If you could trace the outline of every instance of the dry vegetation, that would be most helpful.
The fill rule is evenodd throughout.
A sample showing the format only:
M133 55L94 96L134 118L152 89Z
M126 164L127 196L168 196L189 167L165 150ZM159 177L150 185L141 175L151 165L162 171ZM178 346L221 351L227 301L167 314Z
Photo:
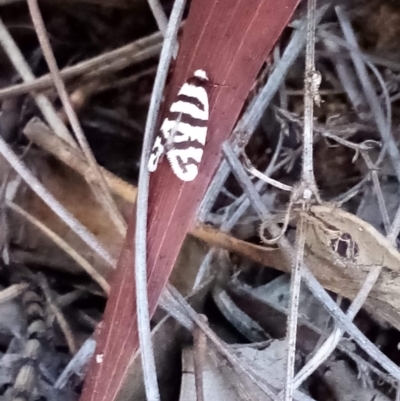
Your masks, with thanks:
M292 259L287 255L287 248L301 250L301 232L305 242L304 265L299 268L306 285L300 286L294 388L296 400L399 400L400 360L400 255L397 250L400 225L400 6L389 0L352 1L342 6L336 0L322 14L316 30L315 65L321 75L320 106L314 108L314 173L318 190L316 200L305 207L287 191L304 182L303 164L305 35L293 51L294 63L288 66L286 50L293 45L298 29L305 19L305 4L300 5L261 72L243 107L242 117L260 96L271 95L266 110L244 140L240 125L234 130L232 143L248 142L239 158L228 144L216 157L229 162L214 178L198 221L192 225L153 320L153 342L162 399L203 399L277 399L288 380L285 365L287 354L285 336L290 306ZM9 400L19 392L31 400L79 400L94 344L93 335L100 323L112 284L111 276L123 244L126 226L135 198L145 124L162 38L147 3L141 0L112 2L78 1L47 1L40 4L50 43L85 138L81 139L57 90L47 64L26 4L18 1L0 5L0 136L1 220L0 315L0 400ZM139 357L133 360L134 378L126 377L120 392L136 400L145 397ZM17 156L13 170L6 159L6 143ZM283 80L275 90L269 77L281 72ZM17 59L20 51L32 72ZM164 2L164 10L169 14L173 2ZM39 189L40 183L52 194L51 198ZM91 165L90 148L99 166ZM282 229L282 241L273 241ZM318 283L330 292L329 300ZM15 169L19 158L25 167ZM320 0L318 7L332 2ZM6 39L10 34L15 46Z

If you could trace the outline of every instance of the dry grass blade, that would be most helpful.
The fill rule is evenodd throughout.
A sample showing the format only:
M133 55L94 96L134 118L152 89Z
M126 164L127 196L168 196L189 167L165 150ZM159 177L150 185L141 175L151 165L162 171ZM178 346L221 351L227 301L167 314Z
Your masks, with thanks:
M70 80L77 77L83 76L84 80L96 79L105 76L123 69L127 67L155 57L161 52L161 35L157 33L114 50L105 53L101 55L66 68L59 72L64 80ZM51 74L47 74L32 81L14 85L6 88L0 89L0 100L22 95L39 91L44 91L53 87L54 83Z
M293 384L294 376L294 368L296 356L296 343L299 302L304 256L306 228L305 213L307 213L312 197L319 198L314 174L313 152L314 140L313 122L314 118L314 102L319 103L319 91L320 76L315 67L315 56L316 0L308 0L307 7L307 18L308 22L307 29L306 61L304 79L304 119L303 134L302 167L301 180L298 189L293 190L291 202L301 202L302 211L300 214L300 221L296 233L296 256L291 274L291 278L289 312L287 326L287 356L286 371L284 391L284 401L293 401L294 388ZM290 207L286 213L291 212Z
M72 106L64 83L61 77L54 54L53 53L39 8L37 0L28 0L28 4L33 23L49 69L53 77L56 88L64 108L80 146L93 172L100 189L99 191L95 185L93 188L98 195L105 208L109 213L113 222L119 230L123 237L126 233L126 225L125 221L109 191L108 186L101 172L82 129L76 114Z
M149 173L147 166L155 131L170 62L172 58L175 44L186 0L176 0L170 17L160 58L147 118L140 168L136 214L135 260L135 278L137 309L138 330L143 372L144 372L146 395L148 401L156 401L160 399L153 350L151 340L149 305L147 287L147 226L149 183Z
M24 81L29 83L34 82L35 78L29 66L25 60L17 45L12 38L2 20L0 18L0 39L1 45L16 69ZM48 98L41 94L34 94L33 96L39 108L48 122L49 126L53 129L55 133L72 146L76 148L76 144L71 135L61 120Z
M69 245L62 238L52 231L40 221L17 205L12 202L7 202L7 207L14 211L34 225L40 230L47 236L58 246L73 259L92 277L94 281L98 283L105 293L108 295L110 290L110 286L105 278L100 275L93 266Z

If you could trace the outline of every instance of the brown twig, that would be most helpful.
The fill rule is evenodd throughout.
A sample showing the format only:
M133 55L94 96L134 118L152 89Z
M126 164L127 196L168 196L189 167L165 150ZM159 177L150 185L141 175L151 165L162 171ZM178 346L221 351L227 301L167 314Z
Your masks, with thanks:
M161 34L157 33L138 40L122 47L105 53L101 55L69 67L64 68L60 73L62 78L67 81L77 77L81 77L85 80L99 78L140 62L147 60L158 55L161 50ZM19 84L7 87L0 90L0 100L22 95L32 92L43 91L54 87L53 79L51 74L47 74L35 79Z

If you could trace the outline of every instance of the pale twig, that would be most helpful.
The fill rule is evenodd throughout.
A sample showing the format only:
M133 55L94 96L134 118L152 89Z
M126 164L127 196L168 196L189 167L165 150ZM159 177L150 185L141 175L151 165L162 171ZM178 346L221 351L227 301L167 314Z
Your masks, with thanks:
M147 221L149 186L149 172L147 168L148 161L153 143L153 139L169 67L174 51L177 36L186 0L176 0L171 13L162 49L147 116L142 152L139 177L136 214L135 261L135 277L137 312L139 339L147 401L158 401L160 398L157 380L154 357L152 346L147 286Z
M68 211L62 206L52 194L51 195L42 184L21 161L18 156L14 153L1 136L0 137L0 153L12 167L35 193L41 198L43 202L47 204L52 211L64 221L67 226L71 228L88 246L111 266L114 267L116 261L102 245L98 241L96 237L91 233Z
M336 142L351 149L355 150L355 157L353 158L353 162L356 160L358 156L361 151L367 151L372 149L374 145L379 147L380 143L374 140L365 140L364 142L360 143L355 143L347 140L334 134L329 133L328 131L325 131L321 133L323 137L331 139Z
M72 106L64 83L61 77L59 69L53 52L51 46L37 0L28 0L28 6L31 16L44 56L54 80L55 85L59 96L72 128L83 152L86 157L96 179L96 183L100 188L99 192L94 184L93 190L98 194L105 209L109 214L113 222L121 234L125 237L126 231L126 223L109 191L108 186L100 170L86 138L84 134L76 114Z
M193 348L194 370L195 377L196 397L196 401L204 401L204 383L203 376L205 363L205 359L207 350L207 338L202 330L197 326L195 326L193 334L194 340ZM203 320L206 325L208 322L206 315L199 315L199 318Z
M76 149L71 147L61 139L53 135L51 130L43 122L36 118L34 118L28 122L23 131L27 138L38 146L45 150L82 175L88 183L93 182L93 176L91 170L81 152ZM101 171L109 186L112 192L129 202L134 203L136 198L137 188L131 184L127 182L100 166Z
M4 303L8 302L16 298L26 291L25 290L29 287L29 283L21 283L19 284L15 284L11 285L5 289L0 291L0 305Z
M0 215L1 223L3 230L0 246L1 254L2 259L5 265L10 265L10 229L9 225L8 216L6 212L5 202L6 196L12 200L15 196L22 180L19 176L18 176L11 186L13 189L12 193L8 192L7 194L7 188L10 188L9 183L10 175L13 169L9 166L3 170L4 178L0 190ZM26 150L25 152L22 156L26 155ZM30 149L30 146L26 147Z
M168 21L167 17L164 11L161 3L160 0L147 0L157 24L158 28L161 32L164 37L166 37L167 33L167 29ZM179 46L177 42L174 44L173 55L174 60L177 56L178 50L179 50Z
M12 202L8 201L6 204L8 208L9 208L27 220L36 227L40 230L60 248L79 264L93 280L95 280L108 296L110 290L110 286L106 280L96 271L91 264L76 251L65 241L53 231L50 229L35 217L21 208L21 207Z
M12 37L11 36L8 31L2 20L0 18L0 39L1 45L19 74L24 81L29 83L34 81L35 78L30 68ZM76 148L76 143L56 112L53 106L46 96L39 94L33 94L33 97L38 107L48 123L55 133L72 146Z
M315 67L315 36L316 18L315 14L316 6L316 0L308 0L307 11L307 38L304 83L304 115L301 182L299 188L293 191L291 202L301 200L302 206L302 211L296 233L296 254L291 275L290 297L286 336L287 342L287 353L284 392L283 397L284 401L292 401L294 392L293 382L296 351L296 341L300 292L306 238L305 225L307 224L305 219L304 212L307 212L312 196L318 196L314 173L313 154L314 132L313 128L314 116L314 102L319 105L320 99L318 91L321 77ZM286 211L289 215L290 210Z
M291 196L284 218L282 226L279 235L274 237L270 239L265 236L264 232L267 227L276 219L276 215L271 218L265 219L261 222L258 232L260 239L267 245L273 245L277 243L285 234L290 222L292 208L293 208L295 197Z
M298 374L295 379L294 386L296 388L317 369L320 364L333 352L345 332L342 328L336 326L335 330ZM347 316L352 320L364 303L380 274L381 268L377 267L370 272L353 302L347 312ZM373 175L373 179L375 178L374 184L377 192L378 201L384 202L376 172L377 171L370 171ZM364 157L369 168L372 168L372 163L364 149L357 148ZM382 215L385 216L386 207L380 203ZM347 147L350 144L346 143Z
M285 82L282 82L279 88L279 96L280 108L285 109L289 108L288 107L288 91L286 87ZM275 46L274 51L274 59L278 62L281 58L280 46L279 44Z
M286 338L287 344L285 382L284 391L284 401L291 401L295 390L293 381L296 352L296 340L298 324L298 315L300 294L305 246L306 234L305 236L307 222L303 210L300 216L300 220L296 232L296 259L291 274L291 279L289 305L289 312L287 322L287 327ZM308 206L303 205L303 208Z
M167 17L159 0L147 0L147 1L155 19L157 24L158 28L163 35L164 37L166 34L168 22L168 21Z
M303 153L302 174L301 179L306 190L316 192L316 187L314 175L313 160L313 130L314 108L314 103L318 94L319 85L318 80L319 75L315 68L315 14L316 0L308 0L308 4L307 21L308 19L307 32L306 61L305 67L304 90L304 114L303 137ZM303 198L309 198L311 194L304 193Z
M243 153L242 152L242 156L244 164L245 169L251 174L268 184L285 191L292 192L293 188L293 187L282 183L264 174L255 168L251 163L247 156Z

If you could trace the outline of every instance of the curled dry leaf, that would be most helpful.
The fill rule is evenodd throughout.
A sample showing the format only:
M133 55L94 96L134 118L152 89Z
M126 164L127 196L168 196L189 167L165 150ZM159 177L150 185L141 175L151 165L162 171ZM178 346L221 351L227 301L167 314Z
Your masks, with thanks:
M307 216L308 221L307 230L307 246L310 252L337 265L350 266L356 267L367 271L371 267L385 267L394 272L399 272L400 260L400 254L382 234L378 232L375 228L360 218L337 207L333 207L329 205L320 205L316 206L312 206Z

